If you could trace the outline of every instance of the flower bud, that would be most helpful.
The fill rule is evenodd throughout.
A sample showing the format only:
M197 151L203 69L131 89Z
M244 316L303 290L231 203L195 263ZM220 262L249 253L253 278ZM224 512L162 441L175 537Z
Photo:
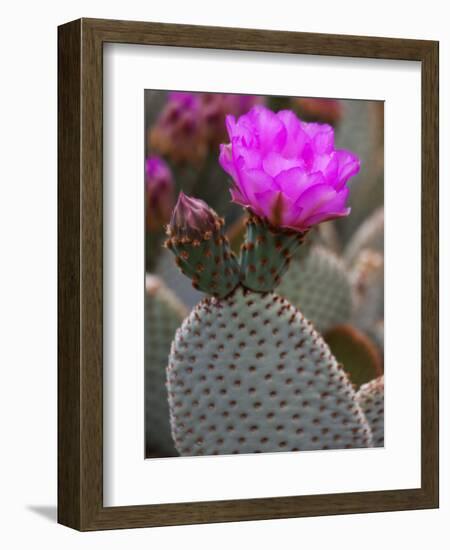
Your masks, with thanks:
M230 249L228 240L223 233L223 220L202 200L189 197L181 192L171 218L167 231L169 237L166 242L166 247L172 251L176 258L176 263L183 273L191 279L194 288L218 298L223 298L233 291L239 283L239 267L235 257Z
M170 236L174 236L181 239L185 238L190 239L203 239L207 235L219 230L223 222L219 217L203 200L187 196L182 192L180 192L177 202L173 210L168 229Z

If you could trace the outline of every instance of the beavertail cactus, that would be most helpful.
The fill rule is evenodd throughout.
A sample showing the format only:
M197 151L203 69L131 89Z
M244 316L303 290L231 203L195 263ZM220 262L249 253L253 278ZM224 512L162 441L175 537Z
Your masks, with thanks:
M288 299L294 306L299 308L302 312L314 325L316 329L322 333L338 325L348 322L352 315L353 301L351 280L344 264L334 253L321 246L312 246L310 251L302 258L295 258L276 292Z
M334 150L332 128L326 125L304 124L290 112L273 113L262 107L256 107L236 122L233 117L226 117L231 143L222 148L220 162L233 179L232 199L249 210L249 220L239 262L231 252L219 218L204 202L181 195L169 225L167 247L175 254L177 263L184 273L192 279L195 286L208 294L192 311L176 333L170 352L167 379L172 437L180 455L221 454L346 448L372 446L372 434L347 375L331 353L326 343L300 311L284 298L274 292L289 264L291 256L301 245L307 232L315 224L347 215L349 211L345 204L348 192L345 183L359 168L359 160L349 152Z
M174 334L187 313L186 309L181 305L173 293L167 289L161 279L147 274L146 279L145 307L145 422L146 456L178 456L172 440L169 419L168 397L166 386L166 373L167 359Z
M222 454L364 447L371 446L371 433L347 376L331 354L327 345L302 314L285 300L274 293L255 293L239 286L230 296L222 300L206 298L196 307L178 330L172 347L167 375L173 439L181 455Z
M357 399L371 427L373 438L373 445L376 447L380 447L384 446L384 376L380 376L380 377L362 386L357 393Z

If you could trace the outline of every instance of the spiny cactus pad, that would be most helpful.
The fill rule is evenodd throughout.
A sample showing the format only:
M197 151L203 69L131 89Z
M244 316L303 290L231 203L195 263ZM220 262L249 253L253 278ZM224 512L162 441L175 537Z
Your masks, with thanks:
M145 417L146 451L147 456L177 456L178 454L174 446L171 435L169 419L169 411L166 384L166 368L171 345L175 332L188 312L158 277L147 275L146 280L145 305Z
M357 394L357 399L371 427L373 438L373 443L375 447L380 447L384 446L384 375L362 386L361 387Z
M302 258L293 260L289 269L285 274L277 292L289 300L294 306L299 308L302 312L314 325L316 329L322 333L337 325L348 322L352 314L352 289L350 280L344 264L335 254L320 246L313 246L309 254Z
M371 431L355 398L355 393L345 373L338 365L325 342L298 310L275 293L255 293L238 286L232 294L223 300L209 298L203 299L185 320L177 332L172 346L167 373L172 434L176 447L181 455L204 455L365 447L371 446Z
M165 244L167 248L174 253L176 263L183 273L191 279L194 288L221 299L232 292L239 282L240 277L239 266L223 230L224 220L202 200L190 197L180 192L176 205L172 213L171 219L167 229L168 238Z
M247 222L247 230L245 240L241 248L241 256L240 260L242 284L249 289L261 292L272 291L281 281L281 277L288 267L292 255L303 242L306 234L292 231L277 230L258 217L251 215Z

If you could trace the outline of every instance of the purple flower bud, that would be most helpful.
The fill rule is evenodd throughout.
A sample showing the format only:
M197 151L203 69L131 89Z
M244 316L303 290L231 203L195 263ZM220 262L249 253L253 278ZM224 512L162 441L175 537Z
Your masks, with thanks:
M334 146L334 131L331 125L301 122L292 111L286 110L275 113L262 106L256 106L236 121L234 116L227 116L226 122L230 143L221 147L219 161L222 167L233 179L232 199L275 226L302 232L319 223L348 215L351 210L345 206L349 191L345 183L360 170L360 161L356 155L346 150L336 150Z
M173 211L168 229L169 235L180 239L186 238L190 239L203 239L212 235L212 233L220 228L222 224L221 220L218 216L203 200L195 198L189 197L182 192L180 192L177 202Z
M150 156L146 161L145 167L146 179L146 216L147 226L150 231L159 230L168 223L174 202L174 184L171 172L167 164L160 158L156 156Z

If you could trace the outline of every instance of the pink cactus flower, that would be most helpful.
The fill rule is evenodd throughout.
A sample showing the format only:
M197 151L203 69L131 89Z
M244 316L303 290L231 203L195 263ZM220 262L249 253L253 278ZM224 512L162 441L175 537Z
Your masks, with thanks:
M255 105L264 101L260 96L212 93L170 92L168 96L168 100L155 124L150 130L149 138L151 148L169 157L176 163L186 163L199 166L203 163L209 151L217 147L226 137L225 116L230 113L239 116Z
M147 226L149 230L159 230L169 221L174 202L174 184L171 171L167 164L160 157L154 156L150 156L146 161L145 167L146 181L146 205L147 209L146 214Z
M231 115L227 116L226 121L230 144L221 145L219 160L222 168L233 178L232 199L276 227L303 232L318 223L348 215L350 211L346 204L349 191L346 182L360 170L360 159L350 151L334 149L334 129L326 124L304 123L290 110L274 112L262 106L256 106L237 120Z

